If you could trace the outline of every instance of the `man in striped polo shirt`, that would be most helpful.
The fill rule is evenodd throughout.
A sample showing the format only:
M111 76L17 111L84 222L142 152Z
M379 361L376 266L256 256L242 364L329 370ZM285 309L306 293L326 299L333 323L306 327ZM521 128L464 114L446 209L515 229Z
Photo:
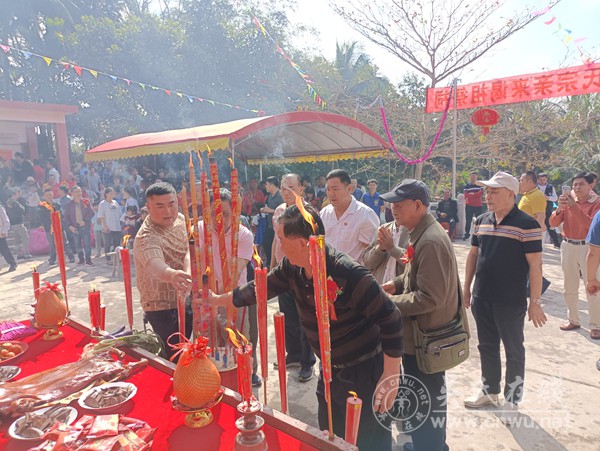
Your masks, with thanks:
M402 351L402 329L401 314L367 269L348 256L326 245L326 261L327 273L338 286L338 296L331 302L337 318L330 321L332 377L331 383L333 428L336 435L343 437L345 424L345 405L349 390L355 391L364 402L361 414L357 447L367 450L391 450L391 431L378 421L375 414L383 414L391 408L397 393ZM278 220L279 226L277 231L284 256L280 263L269 272L267 284L269 299L289 291L293 293L301 323L308 341L316 354L320 355L318 324L315 307L312 266L309 260L308 239L313 234L312 227L304 220L297 206L291 206L285 210ZM256 303L254 281L227 294L216 295L211 293L212 304L226 306L232 304L237 307L248 306ZM319 427L327 430L327 406L324 395L322 374L317 384L318 412ZM324 228L318 212L308 205L306 209L319 227L319 233L324 233Z
M506 424L513 425L518 416L517 406L522 397L525 367L524 322L526 312L536 328L547 322L541 306L542 274L542 251L541 228L536 220L516 207L514 198L519 192L519 181L510 174L498 172L488 181L480 182L486 189L486 201L489 211L479 217L476 222L467 261L463 294L466 307L472 306L477 328L483 386L481 392L464 402L465 406L473 408L499 404L498 396L502 377L501 373L500 342L504 345L506 356L506 369L504 391L505 402L500 418ZM527 306L527 276L530 280L530 300ZM475 280L472 294L470 285Z

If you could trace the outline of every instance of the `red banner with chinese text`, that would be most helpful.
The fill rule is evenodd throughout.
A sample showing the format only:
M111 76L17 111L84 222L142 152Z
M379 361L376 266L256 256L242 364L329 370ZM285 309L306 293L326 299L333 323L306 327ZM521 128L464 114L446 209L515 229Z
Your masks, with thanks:
M545 72L511 77L458 86L456 94L457 98L457 109L463 109L530 101L558 97L587 94L600 92L600 63L572 67ZM442 88L427 88L426 113L444 112L450 90L450 86Z

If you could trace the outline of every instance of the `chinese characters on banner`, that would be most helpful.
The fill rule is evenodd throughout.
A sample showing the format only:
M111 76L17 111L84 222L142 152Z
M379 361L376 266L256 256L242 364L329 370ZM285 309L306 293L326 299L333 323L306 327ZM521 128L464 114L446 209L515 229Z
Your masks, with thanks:
M530 101L558 97L586 94L600 92L600 63L572 67L541 73L517 76L470 84L457 87L457 109L463 109ZM451 87L442 88L427 88L426 113L444 112Z

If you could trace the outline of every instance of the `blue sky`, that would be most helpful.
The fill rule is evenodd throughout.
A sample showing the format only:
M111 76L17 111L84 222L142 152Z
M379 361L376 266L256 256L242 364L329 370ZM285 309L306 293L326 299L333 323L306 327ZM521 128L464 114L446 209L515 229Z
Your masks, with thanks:
M574 38L588 37L578 45L594 59L599 58L600 30L600 0L564 0L552 10L496 47L458 76L462 84L502 77L539 72L583 64L582 60L572 42L567 46L564 41L565 31L555 34L559 21L563 27L572 30ZM365 52L372 56L373 61L379 66L381 73L396 83L410 68L395 57L371 43L352 29L329 8L327 0L299 0L294 14L289 14L292 20L313 26L319 31L319 36L304 36L301 43L316 53L331 59L335 57L335 40L344 41L356 40L363 43ZM540 1L508 0L501 10L508 17L513 11L520 10L531 4L533 10L542 9L547 3ZM546 26L543 22L551 19L553 15L557 18L553 24ZM442 85L450 82L443 80Z

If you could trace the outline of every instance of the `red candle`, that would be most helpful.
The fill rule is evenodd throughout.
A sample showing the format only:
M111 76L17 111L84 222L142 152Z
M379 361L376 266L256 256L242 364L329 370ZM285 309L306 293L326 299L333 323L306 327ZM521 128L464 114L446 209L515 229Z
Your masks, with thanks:
M241 404L245 404L245 407L249 407L253 397L251 384L252 366L252 346L248 341L244 335L237 331L241 341L237 339L236 333L230 328L226 328L230 343L236 348L237 366L238 391L243 399Z
M348 392L353 396L347 397L346 410L345 437L345 441L353 445L356 445L360 422L360 418L362 406L362 401L355 392Z
M88 291L88 299L90 314L90 320L92 328L96 330L100 327L100 314L101 316L100 307L101 302L100 299L100 291L95 289L95 287L92 287L92 290Z
M197 226L198 222L197 201L197 196L195 182L196 184L195 171L192 153L190 152L189 166L190 176L190 192L192 205L193 225ZM187 204L186 207L187 210Z
M179 331L182 336L186 337L185 328L186 330L186 300L185 293L181 291L178 291L177 295L177 299L178 321Z
M202 209L204 237L204 268L213 267L212 240L212 221L211 208L207 207L210 205L210 200L207 185L207 177L206 172L202 172L201 177L201 182L202 202L206 207ZM209 282L211 290L215 292L216 290L214 278L214 272L209 275Z
M237 354L238 374L238 390L242 398L242 401L246 403L247 407L250 404L252 396L251 378L252 372L252 363L251 359L252 351L252 345L248 343L236 349Z
M286 415L288 410L287 385L285 339L285 315L281 312L277 312L273 315L274 319L275 335L277 356L279 383L280 389L281 411Z
M208 267L205 274L202 277L202 304L201 308L202 314L202 335L205 337L209 337L209 343L213 353L215 349L215 338L216 338L213 334L212 319L212 311L211 306L209 302L209 282L208 282L210 271L210 267Z
M227 292L231 290L231 282L226 249L225 230L224 231L223 214L220 193L220 187L217 164L215 159L209 156L211 178L212 182L213 202L211 206L215 220L220 258L221 265L223 286L224 292ZM228 314L228 324L232 327L236 326L230 322L229 311Z
M183 207L183 211L185 219L186 225L186 230L190 231L191 230L189 214L189 206L187 198L187 192L186 187L184 182L182 188L181 192L181 196Z
M37 270L37 266L33 266L32 276L34 295L35 299L39 298L38 297L38 291L40 287L40 274Z
M254 271L255 292L257 303L257 316L259 337L260 351L261 375L264 381L263 385L264 403L267 404L267 396L266 383L268 376L268 345L267 322L267 269L263 267L256 246L254 246L254 257L256 264Z
M105 329L106 323L106 305L102 304L100 306L100 329L103 330L107 330Z
M241 208L241 204L239 196L238 172L233 163L233 159L229 159L232 168L231 173L231 195L232 199L231 204L232 217L231 230L231 275L232 289L238 287L238 266L237 262L238 250L239 232Z
M128 323L131 330L133 330L133 315L132 292L131 270L130 255L129 249L126 247L128 240L130 236L126 235L123 240L123 247L120 251L121 262L122 266L123 274L123 278L125 290L126 306L127 311Z
M63 231L60 212L54 211L51 214L52 232L55 242L56 253L60 271L64 294L64 298L68 314L70 314L68 303L66 269L64 251Z
M309 240L310 260L313 270L313 278L314 294L318 326L320 349L320 357L322 362L322 366L324 386L324 395L328 405L329 437L333 439L333 429L330 386L331 378L331 349L330 330L326 280L327 278L325 262L325 238L323 234L316 236L310 236Z

